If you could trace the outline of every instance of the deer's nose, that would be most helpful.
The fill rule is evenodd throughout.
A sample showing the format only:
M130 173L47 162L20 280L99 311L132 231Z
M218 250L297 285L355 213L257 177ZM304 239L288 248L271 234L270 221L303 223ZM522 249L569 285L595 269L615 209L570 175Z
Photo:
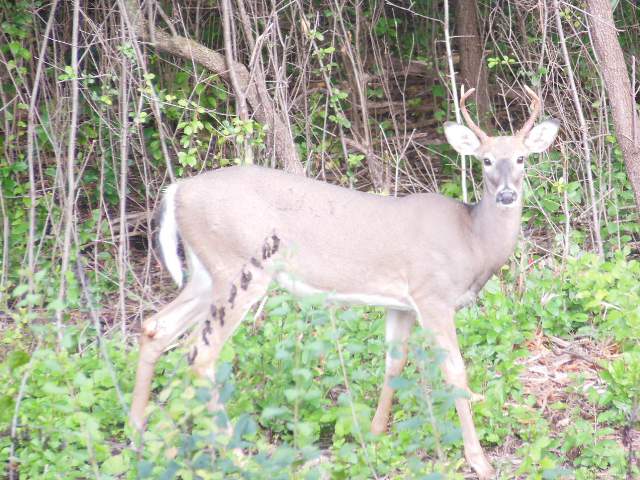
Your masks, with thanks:
M496 197L496 202L503 205L509 205L516 201L517 197L517 193L513 190L509 189L504 189L499 192Z

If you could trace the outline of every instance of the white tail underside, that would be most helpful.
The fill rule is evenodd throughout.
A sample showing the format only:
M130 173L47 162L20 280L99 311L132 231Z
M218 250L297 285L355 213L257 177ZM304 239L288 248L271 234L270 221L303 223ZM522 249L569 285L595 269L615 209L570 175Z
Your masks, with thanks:
M178 253L178 228L175 215L175 197L178 185L174 183L167 188L163 198L164 206L162 216L160 222L160 230L158 239L164 264L178 287L182 287L183 279L182 263Z

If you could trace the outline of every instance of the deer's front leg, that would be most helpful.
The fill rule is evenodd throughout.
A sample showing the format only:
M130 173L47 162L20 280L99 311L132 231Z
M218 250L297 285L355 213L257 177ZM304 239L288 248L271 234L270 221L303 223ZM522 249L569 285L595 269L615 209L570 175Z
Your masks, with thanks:
M449 384L470 393L467 381L466 369L460 351L454 321L455 310L443 307L438 308L427 304L423 306L419 305L421 325L433 334L437 346L443 349L447 354L441 365L445 380ZM480 444L474 424L469 400L465 398L457 398L455 402L457 412L460 420L463 439L465 458L481 480L487 480L495 477L495 471L487 460Z
M386 322L386 337L387 347L385 376L378 403L377 409L371 425L371 432L375 434L379 434L383 433L387 430L393 398L394 390L389 384L392 378L400 375L406 363L408 350L408 339L415 320L413 312L405 312L394 310L388 310ZM399 348L399 355L392 355L391 348Z

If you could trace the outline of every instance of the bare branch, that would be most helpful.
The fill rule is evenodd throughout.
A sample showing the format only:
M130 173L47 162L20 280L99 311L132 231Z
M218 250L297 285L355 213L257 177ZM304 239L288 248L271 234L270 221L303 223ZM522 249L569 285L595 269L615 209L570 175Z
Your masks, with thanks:
M227 81L231 82L231 70L236 77L240 89L246 92L246 98L254 110L256 118L262 123L270 127L270 131L267 137L268 147L272 149L277 159L283 162L285 169L290 172L302 174L304 171L287 121L282 118L276 111L271 98L263 82L257 82L251 75L247 67L240 63L234 61L229 69L223 55L195 41L185 37L171 35L160 29L154 29L154 36L152 40L148 30L140 19L140 15L135 15L139 22L137 33L144 41L153 41L153 45L160 50L195 62L214 72ZM134 0L128 0L128 9L138 2Z

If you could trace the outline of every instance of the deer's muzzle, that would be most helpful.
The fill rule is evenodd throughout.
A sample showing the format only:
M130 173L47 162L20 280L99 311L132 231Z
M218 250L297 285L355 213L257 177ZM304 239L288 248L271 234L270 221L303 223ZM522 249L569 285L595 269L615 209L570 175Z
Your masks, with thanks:
M497 203L505 206L509 206L513 204L517 199L517 192L513 190L509 189L504 189L497 193L496 198Z

